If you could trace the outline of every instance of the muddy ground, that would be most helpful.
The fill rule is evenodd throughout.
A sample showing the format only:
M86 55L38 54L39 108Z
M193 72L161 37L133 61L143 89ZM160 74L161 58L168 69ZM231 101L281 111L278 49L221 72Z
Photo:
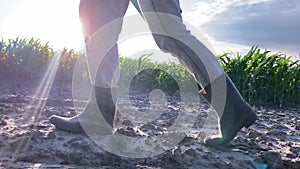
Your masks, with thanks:
M48 117L52 115L75 116L76 112L74 107L70 85L56 84L52 88L47 98L35 97L36 88L19 86L13 88L6 86L0 86L0 168L109 168L136 168L151 169L162 168L166 169L173 168L193 168L197 169L206 168L250 168L283 168L300 169L300 108L287 107L283 109L276 108L269 106L254 106L259 118L255 124L248 129L243 129L234 140L226 147L216 149L207 147L203 143L204 137L212 130L216 131L216 117L209 106L204 102L192 101L184 105L188 111L196 114L195 124L189 131L185 131L185 136L179 144L161 154L146 158L139 158L121 157L105 151L86 135L82 134L76 134L58 130L48 121ZM130 117L130 113L125 115L120 112L117 119L118 132L128 136L138 138L147 137L167 131L177 117L176 112L180 107L175 104L161 103L161 107L167 107L165 113L154 122L145 125L134 121L136 117ZM119 96L119 108L130 112L134 108L126 97Z

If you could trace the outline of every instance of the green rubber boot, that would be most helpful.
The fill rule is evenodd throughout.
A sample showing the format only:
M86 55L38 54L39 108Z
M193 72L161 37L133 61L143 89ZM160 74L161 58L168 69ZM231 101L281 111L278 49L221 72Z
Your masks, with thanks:
M96 133L103 135L108 135L112 134L116 112L115 100L116 94L116 89L107 88L95 87L95 89L92 93L90 100L82 113L76 116L69 118L53 115L49 119L50 122L55 125L55 127L61 130L67 131L75 133L85 133L86 131Z
M211 84L199 92L203 94L205 99L209 102L216 111L219 117L219 126L220 134L216 135L212 135L205 139L204 142L207 146L218 147L226 144L233 140L239 131L244 127L248 128L255 122L257 118L256 114L250 105L244 100L235 86L228 76L224 75L215 80ZM223 96L223 98L219 98Z

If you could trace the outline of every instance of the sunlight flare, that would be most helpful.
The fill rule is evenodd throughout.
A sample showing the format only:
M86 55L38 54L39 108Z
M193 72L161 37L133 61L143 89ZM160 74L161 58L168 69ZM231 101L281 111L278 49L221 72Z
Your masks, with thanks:
M55 79L57 71L59 67L62 54L63 53L59 53L59 54L54 55L51 62L48 67L43 78L39 84L39 85L32 99L29 104L26 108L25 110L25 114L27 115L28 122L27 129L25 130L29 130L30 126L38 121L40 116L43 111L45 105L53 83ZM23 137L18 145L14 154L13 157L17 154L18 154L21 149L25 149L27 146L33 135L33 132L31 132L29 137Z

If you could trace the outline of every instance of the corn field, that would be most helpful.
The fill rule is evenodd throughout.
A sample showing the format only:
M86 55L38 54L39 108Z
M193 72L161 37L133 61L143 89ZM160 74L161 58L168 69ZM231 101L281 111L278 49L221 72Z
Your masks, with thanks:
M263 51L254 45L246 55L242 56L239 54L235 55L231 54L224 54L218 57L221 64L246 100L252 103L259 101L278 106L292 105L300 106L300 65L299 61L293 61L284 54L270 54L270 51ZM49 43L43 43L39 40L31 39L24 39L16 38L0 42L0 77L2 81L12 81L20 83L24 81L32 81L41 79L55 53L61 53L60 66L56 76L56 81L71 82L76 60L80 58L84 57L84 52L65 49L61 51L55 51L50 47ZM119 83L120 87L128 86L135 79L135 85L140 85L139 81L149 84L157 83L163 86L168 86L170 89L178 87L178 85L184 85L183 92L187 92L195 83L194 79L186 69L180 64L173 62L167 62L159 63L153 62L150 58L151 54L146 54L137 59L122 57L120 59L120 69L121 71ZM148 76L136 76L142 71L149 73L156 73L154 80Z
M293 62L290 57L282 54L275 54L269 55L270 51L262 51L256 47L252 47L250 51L244 56L239 55L239 54L235 57L230 57L227 53L219 57L220 62L224 69L232 79L235 84L243 96L250 102L261 101L282 106L286 103L291 103L300 104L300 67L299 60Z
M61 51L55 51L50 47L49 43L43 43L38 39L36 40L32 38L30 39L21 39L18 38L14 39L10 39L7 41L1 40L0 45L0 78L3 79L16 82L23 81L28 81L37 80L41 79L44 74L54 55L59 53L61 55L60 64L59 71L58 69L59 74L56 79L60 79L71 80L74 67L76 60L83 52L76 52L73 50L68 50L65 48Z

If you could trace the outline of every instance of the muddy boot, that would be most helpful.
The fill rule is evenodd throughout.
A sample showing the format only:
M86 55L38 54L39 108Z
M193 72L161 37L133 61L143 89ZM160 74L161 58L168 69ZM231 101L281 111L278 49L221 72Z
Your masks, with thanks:
M205 144L212 147L216 147L224 145L230 142L244 126L247 128L253 124L257 118L256 114L249 104L243 99L239 92L236 88L233 83L227 75L224 75L214 81L208 86L204 88L205 89L199 92L203 94L205 99L209 102L216 111L219 117L219 128L220 134L210 136L204 140Z
M115 104L116 89L95 87L95 89L92 93L89 101L84 111L80 114L76 116L69 118L54 115L49 118L50 122L55 125L56 128L66 131L77 133L82 133L86 132L91 133L91 132L103 135L107 135L112 134L114 123L116 107Z

